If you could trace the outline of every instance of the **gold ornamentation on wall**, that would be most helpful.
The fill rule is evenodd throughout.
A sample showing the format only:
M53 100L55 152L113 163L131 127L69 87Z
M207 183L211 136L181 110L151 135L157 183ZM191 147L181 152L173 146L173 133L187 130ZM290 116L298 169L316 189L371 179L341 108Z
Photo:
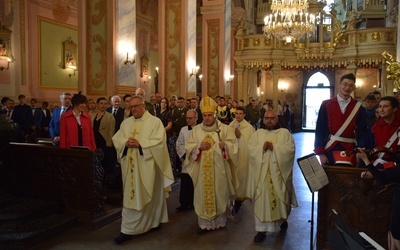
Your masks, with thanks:
M271 39L270 38L266 38L264 39L266 47L267 46L269 46L273 43L271 43Z
M87 77L87 95L103 95L107 94L107 46L106 36L107 34L107 25L106 21L107 15L107 0L100 0L98 1L92 0L87 2L88 16L87 14L88 22L88 45L87 56L88 60ZM94 54L98 52L98 56Z
M173 32L169 33L168 36L169 39L168 46L171 48L175 47L179 42L180 40L180 36L181 32L180 27L181 23L180 10L181 6L179 3L169 4L169 11L171 11L172 12L174 17L176 17L171 21L173 21L173 25L168 26L174 28Z
M387 74L387 79L389 80L393 80L393 84L395 88L399 89L400 87L400 62L396 61L393 56L386 51L385 50L382 54L382 56L385 60L387 65L386 69L388 76Z
M177 0L168 1L166 13L166 18L167 22L160 22L166 30L165 35L166 51L165 68L169 69L166 73L165 84L167 91L169 95L179 95L181 91L181 84L185 84L185 81L181 81L181 69L180 65L181 61L181 33L179 27L181 27L181 14L180 9L183 1Z
M13 5L12 1L9 1L9 3L8 8L9 6L8 14L6 10L5 0L0 0L0 28L3 29L11 29L12 25L13 27L14 16ZM21 0L20 3L21 1L20 5L26 4Z
M61 3L62 2L57 2L53 5L52 12L52 13L55 19L61 21L67 21L71 11L71 9L69 5Z
M256 38L258 39L253 39L253 46L257 47L260 46L260 39Z
M379 32L373 32L371 35L371 40L375 42L380 41L380 38L381 36Z
M352 35L349 35L348 39L349 37L349 44L351 45L355 45L355 34L350 34Z
M169 85L168 89L170 92L171 93L175 93L178 91L179 93L180 73L180 69L179 64L180 66L180 61L178 56L174 54L169 54L168 57L168 65L170 69L173 69L172 74L171 80L168 81L168 85Z
M385 41L393 41L394 38L393 33L394 32L385 32L384 35L385 39L384 37Z
M365 33L363 33L359 35L359 41L360 43L364 43L367 42L367 34Z
M244 39L244 47L249 47L249 39Z
M95 5L94 9L97 10L98 10L98 12L97 14L92 16L91 19L91 21L93 25L97 25L106 17L107 9L107 0L99 0Z
M208 45L207 61L208 67L208 74L207 79L208 77L209 91L210 95L213 96L218 94L219 72L219 54L220 48L219 50L220 32L220 21L217 19L213 20L208 20L208 33L209 35L207 39Z
M347 45L348 43L348 35L346 34L347 35L343 35L340 40L340 44L343 45Z
M106 72L107 68L106 47L106 42L101 35L97 34L93 36L93 42L99 44L95 47L95 51L99 53L100 54L100 58L99 62L101 67L101 71L95 74L95 78L92 82L93 86L97 88L101 87L106 81L106 76L107 76Z

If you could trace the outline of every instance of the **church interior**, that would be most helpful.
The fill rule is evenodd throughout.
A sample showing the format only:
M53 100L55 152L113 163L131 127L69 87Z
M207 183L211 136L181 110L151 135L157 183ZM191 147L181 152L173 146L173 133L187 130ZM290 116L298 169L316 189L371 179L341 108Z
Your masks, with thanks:
M357 80L352 96L362 102L369 92L378 91L384 96L391 95L400 85L387 67L400 59L398 31L398 0L308 0L306 25L299 25L299 29L279 28L273 19L271 6L276 0L35 0L0 0L0 96L15 99L22 94L28 99L35 98L39 104L46 101L55 106L59 105L60 93L67 91L73 94L80 92L91 99L132 94L139 88L145 89L147 101L158 92L164 97L179 96L186 98L209 96L220 96L247 103L250 97L261 103L271 100L273 108L277 109L279 103L288 103L294 114L296 149L296 159L312 152L313 133L305 132L314 130L318 109L321 101L337 95L340 76L353 72ZM191 233L191 222L195 223L194 213L175 214L177 192L173 191L168 205L172 218L170 224L175 220L181 223L134 239L129 247L139 246L143 249L168 246L168 249L196 249L202 247L206 249L306 249L325 249L330 247L327 237L329 228L334 224L329 216L330 205L337 203L342 211L348 210L347 219L355 214L371 215L377 211L360 211L355 208L373 196L361 194L367 187L357 180L358 170L340 169L337 173L336 186L312 195L299 169L294 166L300 206L289 222L289 232L274 235L261 245L253 245L253 228L250 202L245 204L244 214L231 220L235 231L233 237L229 236L229 228L201 239ZM70 176L58 176L49 170L47 177L40 180L22 179L17 193L42 193L53 186L44 184L49 177L71 180L76 177L80 182L74 184L87 191L87 196L82 193L73 197L73 190L63 190L67 213L77 215L84 219L73 230L46 241L35 242L37 249L113 249L112 240L119 229L120 206L118 193L109 193L111 202L104 204L95 183L98 170L98 156L81 151L72 157L54 149L56 164L68 166L81 165L94 166L79 177L75 172ZM13 163L20 165L48 165L48 159L42 159L35 154L37 149L22 145L4 149L2 143L0 149L14 156ZM382 246L386 246L386 219L367 222L360 220L353 222L354 226L362 229ZM0 243L15 224L9 222L0 227ZM390 215L390 197L377 208ZM0 250L7 246L22 247L6 240L0 244ZM373 183L368 181L367 186L376 193L383 192L372 188ZM8 177L16 177L22 168L12 172ZM59 218L70 224L75 223L69 218ZM36 188L30 190L23 189L34 183ZM61 185L54 185L53 197ZM3 178L3 186L13 184ZM343 200L353 194L352 202ZM315 211L315 221L309 214ZM17 157L22 151L26 157ZM36 206L28 202L27 208ZM309 220L315 224L311 229ZM85 182L86 176L92 183ZM3 198L7 195L0 191Z

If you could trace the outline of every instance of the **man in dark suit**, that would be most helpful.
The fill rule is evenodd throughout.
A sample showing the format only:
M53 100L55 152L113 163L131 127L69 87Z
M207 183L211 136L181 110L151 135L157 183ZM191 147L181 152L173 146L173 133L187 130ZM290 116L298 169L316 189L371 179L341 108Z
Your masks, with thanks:
M41 111L43 114L41 122L41 128L40 137L45 138L50 138L49 123L50 125L51 117L51 113L49 109L48 110L49 103L46 101L45 100L42 104Z
M52 117L49 125L50 135L52 139L54 145L59 145L60 127L60 118L62 114L63 114L71 108L71 94L66 92L63 92L60 96L61 107L58 107L53 110Z
M115 120L115 134L120 128L120 126L122 122L124 119L124 109L120 107L121 99L118 95L115 95L111 97L111 106L105 110L110 113L114 116Z
M161 100L162 96L161 93L157 92L156 94L155 92L155 100L156 98L155 108L156 110L160 110L161 106Z
M154 105L149 102L145 101L145 110L146 110L151 114L154 116L155 116L155 114ZM144 90L145 89L139 88L138 88L135 93L136 95L140 96L145 100L146 100L145 97L146 99L146 94Z
M20 135L18 139L21 143L25 141L25 136L31 134L33 130L32 131L33 125L33 120L31 107L26 104L26 99L25 95L20 94L22 95L18 95L19 105L15 106L12 114L11 119L19 125L20 129Z
M170 157L174 159L173 160L172 164L173 170L177 172L175 173L180 173L182 165L182 162L181 162L179 157L176 152L176 141L182 127L187 126L186 118L186 114L188 110L186 106L185 98L181 97L178 97L177 104L177 108L172 115L172 120L173 122L171 130L172 131L171 142L173 147L171 149L170 153L171 155L176 157Z
M195 97L191 99L191 109L195 110L197 114L198 119L197 120L197 124L203 123L202 122L203 120L200 108L198 106L198 102L197 97L196 99Z
M41 130L41 124L43 116L43 114L42 109L36 106L37 105L37 101L35 98L31 98L30 102L31 106L33 123L33 132L37 134L39 137Z

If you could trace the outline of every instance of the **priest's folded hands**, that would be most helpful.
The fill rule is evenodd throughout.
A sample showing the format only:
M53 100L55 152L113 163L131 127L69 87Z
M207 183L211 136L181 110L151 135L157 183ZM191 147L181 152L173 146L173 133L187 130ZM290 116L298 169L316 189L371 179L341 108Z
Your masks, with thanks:
M129 138L125 145L128 148L138 148L140 147L140 143L135 139L133 138Z
M263 150L265 151L269 150L268 149L272 151L273 150L273 146L272 142L269 141L265 141L263 145Z
M200 146L201 150L205 150L203 151L208 150L211 148L211 144L208 142L201 142Z

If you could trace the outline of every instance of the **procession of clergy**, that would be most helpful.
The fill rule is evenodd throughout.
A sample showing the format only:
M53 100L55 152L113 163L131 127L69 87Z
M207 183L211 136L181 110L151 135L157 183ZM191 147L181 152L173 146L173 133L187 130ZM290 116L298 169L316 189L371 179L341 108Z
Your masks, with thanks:
M263 121L265 129L256 129L244 119L247 110L243 107L236 107L234 120L227 124L218 120L219 106L210 96L205 96L200 103L201 115L193 109L182 114L180 119L186 119L187 125L181 128L176 143L176 153L182 161L180 200L181 205L178 209L193 209L198 217L199 235L225 227L228 218L238 212L243 201L248 199L254 204L255 235L254 242L260 242L265 239L266 233L288 229L287 220L292 207L298 207L292 181L295 146L291 133L286 128L278 128L278 115L272 109L265 112ZM168 223L167 200L174 178L168 147L166 127L160 119L150 113L142 96L134 95L129 100L132 116L122 121L119 129L112 139L120 163L123 186L123 203L121 233L113 240L117 244L121 244L139 234L160 228L160 223ZM202 118L202 122L196 125L196 121Z

